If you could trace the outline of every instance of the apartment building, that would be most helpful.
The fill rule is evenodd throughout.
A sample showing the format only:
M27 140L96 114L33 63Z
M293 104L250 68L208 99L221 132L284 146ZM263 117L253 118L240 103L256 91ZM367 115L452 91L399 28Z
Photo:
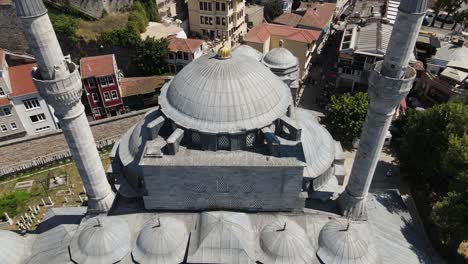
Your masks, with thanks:
M246 44L254 48L263 54L267 53L273 49L278 47L281 39L283 42L283 47L289 50L299 60L300 74L300 79L304 80L308 74L311 60L316 48L316 43L320 35L319 31L295 28L288 26L265 23L264 23L252 28L246 36L245 41Z
M176 0L156 0L156 4L160 18L169 17L174 17L177 15L176 8Z
M338 62L338 74L336 82L336 87L341 90L346 91L367 91L369 73L375 62L382 60L384 58L386 51L393 27L392 25L377 23L372 23L362 27L352 24L348 25L344 31L339 53Z
M80 70L84 87L86 94L87 103L84 101L85 105L89 105L90 110L92 113L94 121L95 120L103 119L107 117L119 115L125 113L125 111L121 94L119 70L118 69L114 54L106 55L82 58L80 61Z
M203 53L203 40L195 39L189 39L172 37L168 38L169 42L168 49L168 57L166 61L168 65L168 69L170 73L178 73L181 69L194 60L200 57Z
M199 35L206 39L213 40L218 40L227 39L227 46L233 46L238 42L242 41L243 37L247 32L247 25L245 21L245 0L192 0L188 2L188 8L190 32Z
M4 141L25 136L27 135L32 136L57 129L59 126L56 119L53 115L53 110L38 93L31 79L31 69L37 65L33 63L22 64L10 67L5 57L8 52L0 49L0 141Z

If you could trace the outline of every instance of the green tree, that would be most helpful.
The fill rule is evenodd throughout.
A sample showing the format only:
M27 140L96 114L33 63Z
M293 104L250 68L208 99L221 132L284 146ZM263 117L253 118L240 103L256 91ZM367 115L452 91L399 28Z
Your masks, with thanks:
M468 132L468 106L461 101L443 104L435 106L425 111L408 111L404 125L400 157L400 162L403 170L407 172L411 180L414 185L427 185L431 191L434 191L439 194L444 194L448 191L448 186L453 174L447 172L444 168L446 162L444 159L448 149L450 136L461 137Z
M143 4L145 8L146 14L149 21L159 22L160 20L159 14L154 0L140 0Z
M336 140L339 140L345 148L350 149L354 141L359 137L366 117L368 105L368 98L367 93L361 92L353 95L349 94L337 95L333 95L327 107L327 112L326 116L323 120L327 128Z
M462 29L466 29L464 28L468 27L468 10L464 9L466 10L464 10L460 12L456 12L454 16L454 20L455 22L451 30L455 30L456 28L457 23L460 23L462 27Z
M282 14L283 14L283 10L282 5L283 7L283 2L280 0L271 0L269 1L263 1L264 5L264 13L266 18L271 21Z
M436 241L452 256L456 256L457 249L462 241L468 241L468 102L468 96L459 100L435 106L425 111L409 111L401 122L403 123L403 133L400 160L403 170L408 174L413 186L413 190L419 193L423 192L422 201L418 208L423 207L422 217L435 225Z
M60 35L64 36L73 41L77 40L76 35L75 36L77 29L78 31L79 24L79 20L76 18L69 15L63 14L56 14L51 12L49 15L51 22L56 33Z
M444 8L447 13L448 13L446 17L448 17L452 16L460 9L462 5L468 3L468 0L445 0L444 3ZM444 20L446 19L442 20L442 24L441 24L440 28L444 28L446 20Z
M167 71L165 58L166 59L168 55L168 48L167 50L168 43L167 39L157 39L148 37L143 41L138 44L135 49L135 56L133 62L139 72L144 75L153 75L162 74Z
M434 204L431 215L433 221L437 227L437 231L441 244L446 248L454 255L459 245L464 241L468 240L468 191L466 190L462 192L450 192L439 201Z

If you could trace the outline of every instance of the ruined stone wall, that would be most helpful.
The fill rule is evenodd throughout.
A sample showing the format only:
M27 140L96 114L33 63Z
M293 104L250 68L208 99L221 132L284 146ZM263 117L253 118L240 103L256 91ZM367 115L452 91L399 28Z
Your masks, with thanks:
M16 15L16 11L13 3L10 4L0 5L0 48L8 50L19 53L23 53L27 51L28 47L26 39L23 33L22 25L20 19Z
M98 19L102 16L104 10L109 14L115 13L121 11L128 9L133 3L133 0L44 0L47 2L56 6L62 6L67 5L72 7L88 16Z

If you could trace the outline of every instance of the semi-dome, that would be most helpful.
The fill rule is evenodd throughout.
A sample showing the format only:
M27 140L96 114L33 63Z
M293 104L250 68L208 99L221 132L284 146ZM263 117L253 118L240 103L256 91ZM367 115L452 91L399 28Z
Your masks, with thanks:
M181 221L172 217L158 217L147 222L139 234L136 242L136 246L132 252L132 255L135 261L139 263L159 263L182 263L188 240L188 233L185 224Z
M4 230L0 230L0 263L21 263L22 257L25 252L24 251L25 247L24 246L25 240L17 234L13 232Z
M368 264L376 264L380 262L376 251L368 239L368 235L366 235L366 230L367 225L360 223L352 222L341 219L336 219L329 222L321 229L319 236L319 248L317 252L317 255L323 263L345 263Z
M292 98L286 85L267 68L259 62L249 58L240 56L233 56L229 58L220 58L214 54L209 54L199 58L185 67L175 76L173 80L162 88L160 99L161 110L171 120L181 127L207 133L233 133L262 128L269 125L286 114L288 108L292 103Z
M278 47L273 49L266 54L263 58L262 62L268 67L272 69L287 69L292 68L297 66L298 61L296 57L287 49L282 47Z
M114 217L96 217L89 220L82 229L77 231L70 244L70 258L76 263L84 264L109 263L116 263L123 259L131 250L130 245L131 234L128 224L120 218Z
M235 56L245 56L256 60L257 61L261 61L263 57L263 54L257 50L247 45L241 45L233 50L232 54Z
M271 260L274 263L311 263L314 257L309 253L313 250L309 240L304 229L295 222L286 218L282 219L279 218L268 224L261 230L260 237L260 244L262 249Z

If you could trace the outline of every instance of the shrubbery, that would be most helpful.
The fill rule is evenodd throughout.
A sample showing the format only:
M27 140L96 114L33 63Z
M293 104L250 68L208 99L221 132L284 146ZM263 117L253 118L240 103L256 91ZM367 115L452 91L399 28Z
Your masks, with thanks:
M76 31L78 30L79 26L79 20L76 18L72 16L64 14L61 14L49 13L49 16L54 29L56 33L66 37L72 41L76 41L77 40L76 35Z
M353 142L359 138L367 113L368 101L367 93L361 92L353 95L349 94L337 95L333 95L327 107L327 113L323 121L327 128L335 139L341 142L342 146L348 149L352 148Z
M402 169L407 175L413 186L413 191L419 201L418 208L422 217L430 228L430 235L445 251L449 256L455 256L458 247L462 241L468 241L468 110L467 97L464 101L457 101L435 106L425 111L408 111L402 122L403 131L400 158Z

